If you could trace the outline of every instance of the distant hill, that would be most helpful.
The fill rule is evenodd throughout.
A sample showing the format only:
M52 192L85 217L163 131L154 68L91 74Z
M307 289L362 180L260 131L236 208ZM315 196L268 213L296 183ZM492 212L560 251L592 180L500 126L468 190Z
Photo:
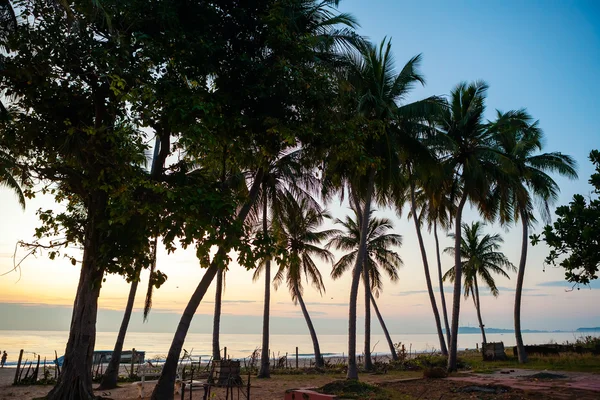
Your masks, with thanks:
M459 327L459 334L480 334L481 332L479 327ZM495 334L514 333L513 329L488 328L487 328L485 328L485 332L491 334ZM522 330L522 333L545 333L550 331L538 330ZM579 328L582 329L596 329L600 330L600 328ZM555 332L560 332L558 331L552 331Z
M576 332L600 332L600 327L581 327L576 330Z

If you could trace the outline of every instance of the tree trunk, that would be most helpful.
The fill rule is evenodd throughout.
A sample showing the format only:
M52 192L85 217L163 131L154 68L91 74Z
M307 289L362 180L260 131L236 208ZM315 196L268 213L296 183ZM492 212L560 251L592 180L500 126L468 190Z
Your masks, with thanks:
M437 224L438 223L434 222L434 236L435 240L437 261L439 282L441 301L442 311L445 327L446 337L448 345L450 344L451 340L451 334L449 325L447 309L446 302L443 285L443 276L442 269L441 256L437 231Z
M483 321L482 322L481 310L480 299L478 287L477 280L475 277L474 280L475 292L472 291L472 295L474 303L476 308L478 320L482 335L482 340L484 345L482 349L482 351L484 347L487 342Z
M220 330L220 323L221 311L222 297L223 281L224 269L221 267L217 273L216 289L215 296L215 302L213 322L212 352L213 360L220 360L220 344L219 340Z
M96 398L92 389L92 361L96 335L96 324L98 301L105 268L97 264L101 239L97 225L103 219L106 206L106 195L102 193L93 196L92 204L88 207L88 222L85 230L84 249L81 271L74 304L70 330L60 377L54 387L45 398L52 400L87 400Z
M121 359L123 346L131 316L134 304L138 284L140 279L141 265L137 269L135 278L131 283L127 302L123 318L118 334L109 364L103 376L98 390L108 390L116 388L118 379L120 363Z
M178 325L161 374L151 397L152 400L174 400L174 386L176 378L178 361L190 325L194 315L201 301L207 290L217 273L219 269L218 263L213 259L188 303ZM222 246L219 250L221 258L227 254L225 250Z
M521 218L523 227L521 255L519 265L515 296L514 313L514 325L519 363L525 363L529 360L526 352L525 352L521 329L521 306L522 294L528 247L528 228L529 220L525 213L522 213Z
M371 301L374 309L383 331L391 353L392 358L394 361L398 360L398 356L392 340L391 339L389 332L386 326L383 318L379 310L374 297L371 292Z
M315 357L315 363L317 368L324 368L324 360L321 354L318 340L317 335L306 307L301 294L297 282L294 286L294 290L302 311L308 327L313 344L314 353Z
M361 268L367 249L366 242L368 231L368 226L371 203L371 199L374 187L375 170L371 169L369 174L364 210L362 210L362 218L359 248L353 273L350 293L349 308L348 362L347 379L358 379L358 371L356 363L356 334L357 304L358 290L361 273Z
M266 259L265 263L264 278L265 276L264 297L263 322L261 357L261 365L258 378L270 378L270 368L269 345L270 312L270 289L271 285L270 270L270 259ZM268 222L267 218L268 208L268 198L265 191L265 194L263 200L263 232L266 236L268 233Z
M421 232L420 222L417 216L415 193L415 187L414 182L411 176L409 175L411 192L411 207L418 240L423 263L427 287L431 305L433 312L441 351L443 355L448 355L448 351L443 333L437 304L433 290L427 256Z
M459 323L459 319L461 295L461 280L462 276L461 251L460 247L461 243L461 222L463 209L467 199L467 195L463 194L456 212L455 223L455 242L454 246L455 252L455 263L454 267L455 273L455 277L453 293L453 306L451 332L451 340L448 361L448 370L451 372L456 371L457 367L457 342Z
M371 357L371 343L370 339L371 329L371 324L370 305L371 296L370 281L367 267L365 259L362 271L365 295L365 326L364 357L364 367L366 371L371 371L373 368Z
M193 317L202 299L211 283L218 271L220 260L225 258L229 249L225 247L220 247L211 264L205 273L196 289L192 295L187 305L181 318L175 333L160 377L155 387L151 397L152 400L173 400L174 396L174 386L176 378L177 366L182 348ZM264 174L263 170L259 170L256 175L247 201L237 215L237 220L244 222L250 210L256 199Z

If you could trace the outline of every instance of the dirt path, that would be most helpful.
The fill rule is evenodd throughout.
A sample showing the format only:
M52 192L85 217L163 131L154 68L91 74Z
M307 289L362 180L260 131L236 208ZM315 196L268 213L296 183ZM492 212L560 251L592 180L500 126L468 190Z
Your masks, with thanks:
M492 374L464 373L452 378L432 380L415 379L421 373L391 373L384 375L361 375L361 381L379 384L388 390L393 399L446 400L461 399L509 400L532 399L565 400L600 400L600 375L573 372L518 370L499 370ZM283 399L286 390L292 388L319 387L334 380L343 379L343 375L276 375L268 380L260 380L252 378L251 398L258 400ZM38 397L42 397L52 388L48 386L31 386L13 387L14 369L0 369L0 400L28 400ZM131 384L124 384L120 388L95 394L116 400L138 400L137 389ZM144 399L148 399L154 384L146 384ZM223 389L216 391L216 399L225 398ZM202 393L194 391L193 400L202 399Z

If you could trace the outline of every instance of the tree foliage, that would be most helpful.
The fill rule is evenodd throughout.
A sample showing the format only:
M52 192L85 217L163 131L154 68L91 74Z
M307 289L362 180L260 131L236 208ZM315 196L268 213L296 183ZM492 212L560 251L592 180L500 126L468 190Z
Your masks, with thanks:
M588 284L599 276L597 274L600 267L600 198L600 154L599 150L592 150L589 156L590 161L595 165L596 172L590 176L589 182L593 187L593 195L587 199L581 194L574 195L572 200L569 204L558 207L555 212L558 218L552 225L547 225L542 232L543 239L550 248L550 252L544 262L553 265L558 265L565 269L565 279L575 284ZM532 235L532 242L535 246L540 240L540 235Z

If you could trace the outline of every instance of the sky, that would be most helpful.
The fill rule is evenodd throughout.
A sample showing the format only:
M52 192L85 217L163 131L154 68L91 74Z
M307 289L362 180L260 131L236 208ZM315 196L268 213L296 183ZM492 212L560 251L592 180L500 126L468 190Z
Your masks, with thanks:
M578 162L579 180L573 181L555 177L562 190L557 205L567 204L574 193L590 194L588 180L593 168L587 157L591 149L600 147L600 133L595 120L599 108L600 78L600 3L593 1L434 1L404 2L389 0L343 0L339 9L353 14L361 24L360 32L376 43L390 36L398 69L415 54L423 53L422 71L428 81L425 87L416 89L409 101L432 95L447 94L460 81L485 80L489 85L487 117L491 119L496 109L505 111L525 107L539 122L546 135L544 152L559 151L573 156ZM79 272L67 259L50 260L44 256L25 258L19 270L0 276L0 329L44 329L67 330ZM525 278L522 317L523 329L569 330L584 326L600 326L600 313L595 305L600 302L599 283L576 291L564 282L564 272L558 268L543 265L548 248L539 245L530 249ZM396 233L403 235L403 246L397 250L404 262L397 285L386 281L378 305L392 333L434 333L435 327L413 223L391 210L379 207L376 214L393 219ZM137 331L174 331L180 314L203 274L192 250L178 249L173 255L159 250L157 267L168 275L168 280L154 295L153 310L148 323L143 324L140 315L148 277L143 273L131 329ZM233 263L227 275L222 317L224 333L261 332L263 281L252 283L252 273ZM28 202L26 212L21 210L14 195L5 188L0 188L0 273L10 271L14 264L15 244L20 240L31 240L37 223L36 210L55 207L51 198L42 196ZM305 301L318 329L325 333L346 333L350 279L349 275L333 282L329 277L331 265L319 263L327 291L321 296L307 284L305 291ZM117 330L130 286L119 276L109 276L101 289L98 330ZM487 327L511 328L516 275L511 272L511 280L499 278L500 296L496 298L486 294L481 299L484 321ZM272 333L307 332L299 307L294 305L286 288L281 286L271 296ZM505 240L503 251L515 265L519 262L521 227L488 225L485 232L502 234ZM209 332L214 301L214 289L210 289L200 306L192 330ZM478 326L471 300L462 302L460 326ZM327 205L334 217L343 218L349 211L347 205L335 201ZM430 264L435 267L433 238L424 233ZM465 223L478 220L477 212L467 209L464 218ZM445 254L442 259L444 271L452 266L452 259ZM26 255L25 250L16 248L16 261ZM359 313L364 312L362 291L358 300ZM442 234L442 247L451 246L451 241ZM447 302L451 305L451 289L447 283ZM434 269L432 279L437 289L438 279ZM380 330L373 317L374 332ZM538 223L533 232L539 232L542 226Z

